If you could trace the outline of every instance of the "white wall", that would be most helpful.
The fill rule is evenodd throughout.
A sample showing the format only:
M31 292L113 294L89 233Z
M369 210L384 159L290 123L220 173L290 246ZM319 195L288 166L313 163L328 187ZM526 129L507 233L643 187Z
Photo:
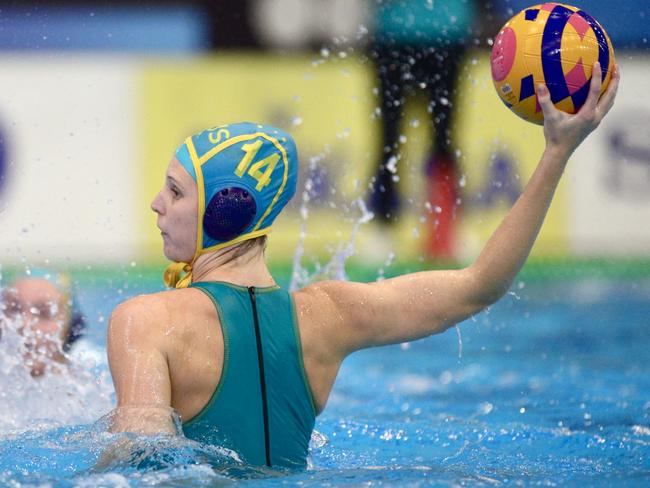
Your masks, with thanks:
M615 106L598 128L578 150L570 162L567 176L570 180L569 214L571 245L573 253L586 256L619 255L650 255L650 95L648 80L649 56L635 56L631 58L620 60L622 77Z
M0 261L33 260L117 260L134 255L133 199L139 182L134 181L132 167L136 164L133 140L136 123L134 113L136 105L133 63L127 59L84 57L0 57L0 129L5 139L6 165L5 185L0 191Z

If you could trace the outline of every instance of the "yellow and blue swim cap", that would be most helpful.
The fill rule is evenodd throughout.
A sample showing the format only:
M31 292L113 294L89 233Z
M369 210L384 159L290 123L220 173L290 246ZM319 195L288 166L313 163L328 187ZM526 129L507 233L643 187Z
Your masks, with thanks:
M174 263L165 270L164 281L167 286L180 288L188 286L191 281L191 266L199 255L270 233L273 221L295 193L297 183L298 165L297 149L293 139L288 133L271 126L244 122L211 128L189 137L177 149L175 155L179 162L196 182L198 191L198 215L196 251L191 263ZM181 279L180 275L184 271L188 274Z

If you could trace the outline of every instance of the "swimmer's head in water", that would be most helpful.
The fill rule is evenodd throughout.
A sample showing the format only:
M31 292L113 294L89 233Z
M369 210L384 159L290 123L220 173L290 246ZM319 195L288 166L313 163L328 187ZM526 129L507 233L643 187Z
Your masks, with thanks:
M83 336L85 329L85 319L80 311L71 282L67 274L32 268L29 275L6 276L8 285L2 289L2 294L0 298L2 317L10 321L17 327L17 331L24 337L26 350L26 359L31 364L32 374L38 376L43 373L45 366L41 358L46 357L56 359L63 352L67 352L78 339Z
M295 143L288 133L271 126L251 123L238 123L211 128L187 138L175 153L176 158L196 183L198 192L198 219L195 254L192 262L200 255L269 233L275 219L297 190L298 157ZM171 278L168 272L166 281L169 286L176 286L179 277L178 273Z

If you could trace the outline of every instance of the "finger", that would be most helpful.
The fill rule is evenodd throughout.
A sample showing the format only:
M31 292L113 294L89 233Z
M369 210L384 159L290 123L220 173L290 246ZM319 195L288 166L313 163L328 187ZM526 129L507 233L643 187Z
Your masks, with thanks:
M601 67L599 62L595 62L592 69L592 74L588 96L584 104L584 108L589 109L595 109L600 95L602 74Z
M598 103L599 109L603 116L612 108L618 90L620 78L620 71L618 65L615 65L613 71L611 79L609 84L606 90L600 99Z
M545 120L554 117L558 111L553 104L551 100L550 94L548 88L543 84L539 84L537 87L537 96L538 102L542 110Z

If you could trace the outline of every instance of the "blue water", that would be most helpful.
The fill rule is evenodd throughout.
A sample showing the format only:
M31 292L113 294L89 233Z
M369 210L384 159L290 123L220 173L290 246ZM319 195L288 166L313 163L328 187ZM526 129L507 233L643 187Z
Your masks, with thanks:
M114 440L97 425L88 424L33 428L0 435L0 485L103 486L228 486L234 484L261 486L496 486L506 484L533 486L650 486L650 282L581 281L528 284L508 295L487 311L461 325L462 348L455 330L407 345L390 346L356 353L344 363L328 406L318 420L311 453L311 469L293 474L249 469L207 446L173 440L148 441L132 461L98 473L91 470L103 447ZM96 315L90 338L99 348L104 338L105 321L114 303L143 289L108 290L100 287L83 289L83 305Z

